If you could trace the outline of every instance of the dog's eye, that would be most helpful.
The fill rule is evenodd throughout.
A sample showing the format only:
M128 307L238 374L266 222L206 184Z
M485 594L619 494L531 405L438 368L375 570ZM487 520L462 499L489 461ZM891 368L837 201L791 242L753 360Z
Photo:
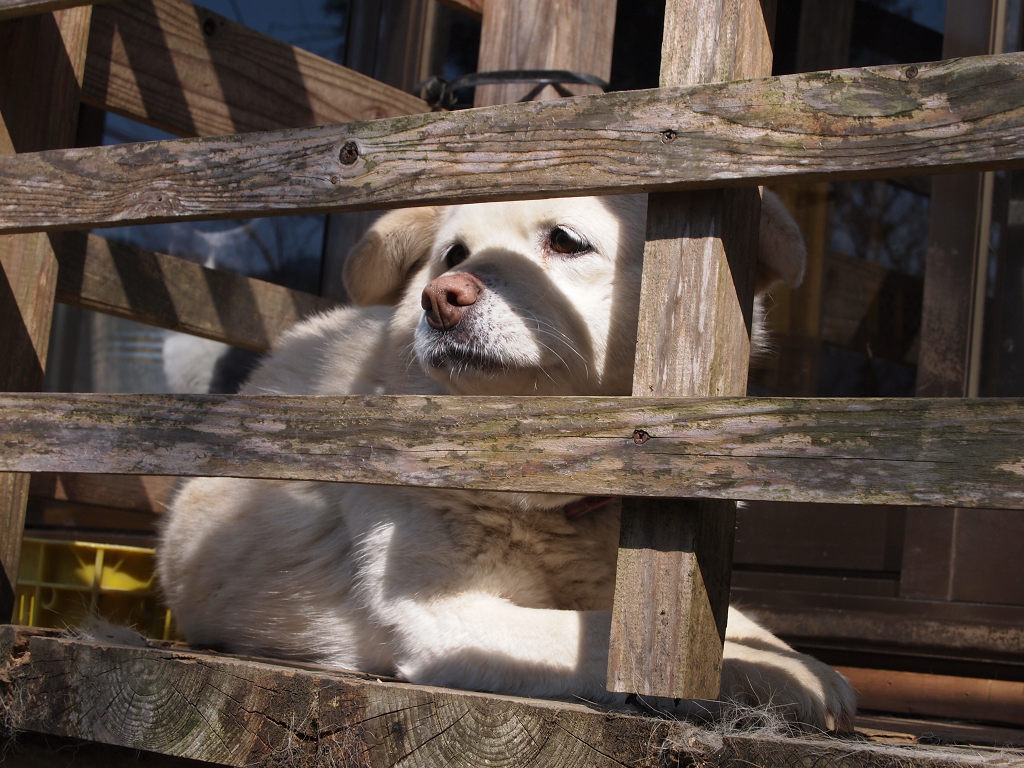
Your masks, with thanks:
M444 258L446 265L449 269L454 267L466 259L469 254L468 250L465 245L459 243L455 243L448 247L444 254Z
M576 255L588 252L593 248L586 239L574 231L563 226L557 226L549 233L548 244L551 250L557 253L567 255Z

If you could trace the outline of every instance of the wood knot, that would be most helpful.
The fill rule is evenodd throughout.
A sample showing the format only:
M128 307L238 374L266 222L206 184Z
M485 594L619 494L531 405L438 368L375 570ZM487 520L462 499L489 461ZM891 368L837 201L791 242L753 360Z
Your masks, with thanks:
M632 436L633 442L637 445L641 445L647 442L651 437L649 433L644 430L640 429L635 429Z
M662 140L663 143L671 143L676 139L678 135L676 131L671 129L668 129L661 132Z
M359 151L358 147L354 141L347 141L341 148L339 155L340 162L345 165L351 165L359 158Z

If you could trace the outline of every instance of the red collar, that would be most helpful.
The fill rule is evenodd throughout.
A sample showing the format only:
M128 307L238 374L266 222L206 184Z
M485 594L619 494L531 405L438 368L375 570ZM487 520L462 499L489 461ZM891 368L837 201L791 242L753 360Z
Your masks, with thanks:
M570 503L564 507L564 512L567 519L574 520L596 511L610 505L617 500L617 497L605 496L590 496Z

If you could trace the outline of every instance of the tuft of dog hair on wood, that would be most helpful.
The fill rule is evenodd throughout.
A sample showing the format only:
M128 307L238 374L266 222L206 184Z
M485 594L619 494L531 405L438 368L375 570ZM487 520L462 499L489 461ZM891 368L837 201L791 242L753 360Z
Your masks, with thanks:
M65 631L68 636L81 641L116 645L141 648L149 647L149 642L146 637L131 627L117 624L97 615L92 614L75 627L70 627Z

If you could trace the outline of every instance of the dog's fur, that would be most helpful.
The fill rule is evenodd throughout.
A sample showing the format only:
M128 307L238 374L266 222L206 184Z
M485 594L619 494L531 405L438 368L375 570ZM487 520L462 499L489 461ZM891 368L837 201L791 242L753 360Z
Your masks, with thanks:
M574 497L321 483L202 478L186 482L174 501L160 546L159 577L180 626L193 644L313 661L425 683L534 696L573 697L609 704L624 702L604 688L619 519L607 508L572 520L562 510ZM646 208L644 196L616 196L410 209L385 214L350 254L345 277L350 294L361 304L396 303L394 307L343 308L311 319L289 331L243 389L248 394L448 393L496 395L623 395L631 386ZM728 618L722 695L748 703L772 703L802 722L829 729L849 726L855 706L849 685L829 667L796 652L734 608ZM805 256L798 231L776 198L768 196L763 207L759 284L800 281Z

